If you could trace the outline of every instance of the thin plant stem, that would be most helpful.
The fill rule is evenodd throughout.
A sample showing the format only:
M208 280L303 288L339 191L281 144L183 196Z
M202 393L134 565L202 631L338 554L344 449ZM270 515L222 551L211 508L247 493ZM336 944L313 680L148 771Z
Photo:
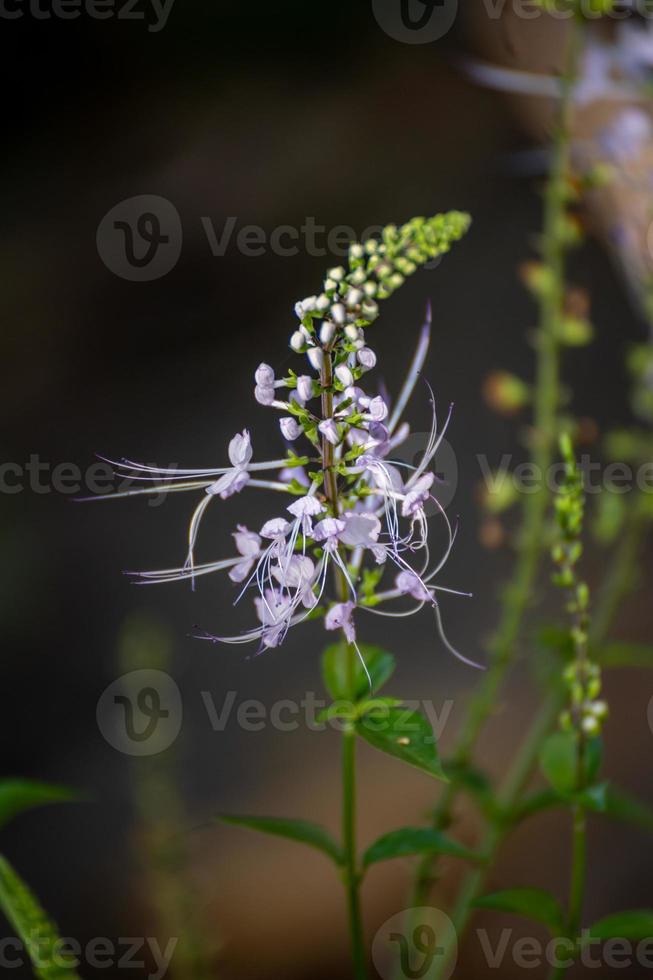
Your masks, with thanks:
M598 645L605 640L615 614L631 585L633 569L642 540L643 509L638 499L633 506L608 573L600 590L590 636L590 644ZM499 795L500 811L505 812L517 802L527 786L533 773L542 741L550 731L565 703L566 695L563 686L559 686L547 696L540 708L507 775ZM500 848L510 828L496 821L488 830L479 848L487 860L483 867L470 870L464 878L452 916L457 938L461 940L473 912L473 903L481 892ZM443 974L451 955L451 950L444 949L438 968L430 980L435 980Z
M346 891L353 971L355 980L365 980L367 975L365 947L360 900L360 873L358 867L356 836L356 732L354 726L348 722L343 731L342 756L342 835L344 854L344 879ZM335 517L339 513L337 478L333 469L334 453L332 444L323 436L322 443L322 454L326 495ZM322 401L322 414L324 419L332 418L333 412L333 369L331 353L327 349L321 371ZM343 645L343 654L346 658L346 669L350 698L354 699L354 684L356 651L351 644ZM335 567L335 588L341 602L347 599L347 583L341 570Z
M550 499L545 482L551 465L560 396L559 347L557 328L565 297L565 247L560 231L565 215L573 106L572 96L581 44L580 26L576 21L569 35L566 69L562 78L559 114L554 137L552 167L545 194L542 258L550 273L550 286L541 294L533 413L532 460L543 483L538 492L524 496L521 534L513 579L504 592L502 616L494 637L490 644L490 664L484 679L473 697L453 754L454 765L463 767L469 764L479 737L498 702L499 692L514 661L523 621L531 600L544 548L546 517ZM427 856L419 862L412 890L412 906L425 905L433 880L434 858ZM451 783L434 812L433 823L439 829L451 823L453 806L459 789Z

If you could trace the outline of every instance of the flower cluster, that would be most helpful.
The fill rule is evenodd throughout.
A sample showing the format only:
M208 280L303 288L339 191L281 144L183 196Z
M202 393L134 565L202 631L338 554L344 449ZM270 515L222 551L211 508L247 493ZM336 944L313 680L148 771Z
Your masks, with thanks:
M581 538L584 514L584 495L582 479L574 457L571 442L567 436L562 436L561 445L565 466L565 480L555 502L557 534L551 553L556 569L554 583L568 592L568 610L574 621L571 637L574 651L573 659L564 670L563 678L569 692L570 707L562 714L561 723L563 730L574 730L591 737L599 734L608 709L605 702L597 699L601 689L600 667L590 660L588 654L589 592L587 584L578 578L576 566L582 554Z
M248 430L233 437L228 449L230 466L207 470L165 470L126 460L117 465L121 474L150 482L145 488L127 493L160 492L164 490L204 490L190 522L187 558L182 567L137 574L141 583L189 580L223 569L240 588L238 599L253 591L258 624L236 636L206 634L206 638L222 643L257 643L261 649L280 646L292 626L323 614L326 630L341 630L349 643L356 644L355 616L359 610L400 617L430 606L446 647L460 657L444 636L436 594L442 587L434 583L452 548L455 532L433 493L435 476L430 468L450 420L439 429L432 392L433 418L430 437L418 466L394 461L393 452L410 432L401 418L422 370L430 342L430 309L403 387L393 406L385 396L362 388L363 377L376 366L376 353L367 345L365 331L379 315L379 302L392 294L416 269L445 252L468 229L468 216L454 212L385 228L381 238L350 246L348 266L329 269L320 294L308 297L294 306L299 325L290 338L291 350L306 357L308 368L278 378L270 365L260 364L256 371L254 393L258 403L280 411L280 433L287 444L305 440L307 450L302 456L289 449L286 457L256 463ZM228 497L247 488L272 490L294 498L255 532L240 524L233 536L236 556L202 565L195 561L195 549L201 520L211 500ZM430 557L425 506L430 502L442 518L448 535L444 554L434 563ZM378 607L408 597L410 609L393 612ZM380 589L386 569L394 569L394 580L390 588ZM260 478L260 474L277 470L277 479ZM329 581L335 582L335 594L330 598Z

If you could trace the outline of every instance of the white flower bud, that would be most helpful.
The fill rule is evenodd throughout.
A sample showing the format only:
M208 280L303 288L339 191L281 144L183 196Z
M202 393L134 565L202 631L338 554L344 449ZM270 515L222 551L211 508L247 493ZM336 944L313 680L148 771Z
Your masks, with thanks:
M341 266L328 270L327 274L328 278L337 282L342 281L345 275L345 269Z
M312 342L312 334L304 324L300 324L299 331L307 342Z
M336 328L335 324L331 321L326 320L322 325L320 332L320 339L323 345L329 345L335 336Z
M360 330L356 325L352 324L348 324L345 328L344 332L347 339L353 342L358 340L360 336Z
M328 296L322 293L318 298L316 302L316 308L319 312L323 312L329 308L330 304L330 300Z
M298 330L293 333L290 340L290 345L293 350L298 353L302 352L305 345L305 339L302 333Z
M314 294L304 299L301 304L304 312L313 312L316 308L317 298Z
M345 302L348 308L353 308L359 305L364 295L360 289L352 288L346 293Z
M350 279L351 283L356 286L362 286L365 282L366 278L366 274L364 268L360 267L351 274Z
M361 312L363 317L367 320L371 322L378 318L379 312L378 304L372 300L363 301Z
M372 397L368 407L368 412L372 420L376 422L381 422L388 416L388 408L381 396Z
M270 406L275 400L275 388L270 386L257 385L255 389L255 398L258 403L264 406Z
M302 431L301 427L293 417L288 416L280 419L280 428L284 438L289 441L293 441L298 438Z
M261 363L255 373L255 379L258 386L265 387L273 387L275 382L275 374L273 368L264 363Z
M337 283L334 279L326 278L324 282L324 288L327 293L334 292L337 288Z
M338 366L335 370L336 379L346 388L353 385L354 379L353 375L349 367L343 363Z
M359 363L364 369L369 370L373 369L377 362L376 354L369 348L364 347L357 352L357 359Z
M359 259L364 257L364 249L362 245L358 243L353 243L350 247L349 254L352 259Z
M320 433L333 445L337 445L340 439L336 423L333 419L328 419L321 422L318 426Z
M345 306L341 303L337 303L331 306L331 315L334 321L338 325L344 324L346 317L346 311Z
M369 298L373 298L377 295L378 285L373 281L369 281L364 284L363 288L365 295Z
M313 347L307 351L307 357L311 366L315 371L320 371L324 362L324 354L321 348Z
M590 736L594 736L598 734L600 730L600 726L596 717L592 716L587 716L583 718L581 725L584 732Z
M306 402L313 397L313 379L309 376L304 375L297 378L297 393L302 402Z

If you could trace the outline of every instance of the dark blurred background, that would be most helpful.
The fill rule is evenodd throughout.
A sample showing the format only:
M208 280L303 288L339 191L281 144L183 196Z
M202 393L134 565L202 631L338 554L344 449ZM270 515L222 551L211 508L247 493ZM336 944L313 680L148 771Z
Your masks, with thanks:
M369 4L231 4L176 0L162 30L148 30L155 19L40 19L30 12L1 24L5 146L2 161L4 459L24 468L35 455L44 466L38 487L24 471L22 491L2 494L2 773L57 781L84 790L91 802L31 812L6 829L1 845L69 937L158 935L143 862L136 789L151 760L128 757L107 744L96 723L96 705L104 689L120 675L119 634L129 616L147 617L173 638L171 672L182 693L185 720L175 750L185 810L180 822L196 904L191 914L220 948L210 976L231 980L347 977L347 934L340 883L319 854L210 823L217 811L302 815L338 828L339 758L337 733L244 732L233 717L223 732L213 732L200 692L210 690L219 708L228 692L269 705L319 690L320 627L311 625L291 634L283 648L249 660L244 649L207 645L191 638L192 626L233 633L246 621L225 578L202 579L195 595L183 585L139 590L121 576L123 569L169 567L184 558L186 522L196 499L182 493L156 508L139 499L80 505L51 487L53 467L65 462L86 470L96 453L182 466L221 466L233 432L249 427L258 459L280 444L275 416L254 403L251 378L259 361L284 365L295 300L317 290L331 258L307 253L244 255L233 237L222 256L212 255L201 218L209 218L219 236L229 216L271 232L280 225L364 228L450 208L468 209L475 219L469 235L437 268L419 273L389 302L371 337L388 388L397 391L429 297L436 327L427 372L440 405L457 404L450 435L460 471L451 513L461 514L461 530L445 584L474 592L474 600L444 600L448 634L476 660L498 616L498 583L511 568L508 549L486 550L479 541L478 453L496 464L505 452L524 457L519 422L492 415L481 397L483 379L500 367L531 377L533 308L517 277L518 264L532 255L540 220L540 171L519 164L531 144L502 97L466 82L459 61L471 42L463 19L438 43L411 46L383 32ZM574 262L574 278L591 290L597 338L593 346L566 356L574 409L604 426L629 420L623 352L646 332L600 245L590 243ZM142 194L162 196L177 208L184 235L179 262L161 279L131 282L110 271L98 253L96 234L102 217L121 201ZM450 744L478 675L448 657L426 617L400 621L364 620L365 638L395 650L400 664L392 693L454 704L442 740ZM602 823L593 827L590 915L650 904L651 856L646 837ZM617 670L609 678L608 770L633 790L650 794L649 675ZM438 789L426 777L362 747L360 832L363 842L397 825L421 822ZM562 891L568 860L568 818L554 813L525 826L506 846L492 881L499 886L534 884ZM513 680L482 745L482 761L498 776L532 713L535 693L526 667ZM230 532L238 521L255 527L270 514L270 501L252 491L209 509L199 559L231 554ZM409 867L395 862L371 874L364 894L368 936L404 906ZM618 632L629 640L645 639L651 610L641 597L624 610ZM428 398L418 390L409 414L417 432L429 427ZM455 976L482 975L478 950L470 943ZM433 896L445 908L457 874L454 867ZM602 560L589 555L587 575L598 578ZM474 841L472 815L462 833Z

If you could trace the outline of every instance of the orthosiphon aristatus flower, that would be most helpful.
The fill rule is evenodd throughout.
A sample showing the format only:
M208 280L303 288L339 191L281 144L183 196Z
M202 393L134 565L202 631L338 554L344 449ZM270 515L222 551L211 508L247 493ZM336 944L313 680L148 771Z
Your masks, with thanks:
M402 227L388 226L380 239L350 246L348 266L329 269L321 292L295 304L299 325L290 339L291 350L306 357L310 372L277 378L271 365L260 364L254 375L254 396L259 404L281 411L280 431L287 443L306 439L306 452L301 457L289 449L286 457L257 462L248 430L235 435L228 447L229 466L212 469L163 469L127 460L115 465L118 473L145 482L144 488L124 491L123 495L172 491L201 491L201 498L191 518L186 559L180 567L134 575L143 584L195 579L224 569L240 590L237 600L253 593L258 624L238 635L207 634L201 638L228 644L257 643L260 649L280 646L291 627L322 614L326 630L342 630L347 642L356 645L356 620L361 612L391 616L407 616L429 605L434 612L437 628L447 648L467 663L444 636L437 595L441 591L464 595L435 583L450 553L456 533L433 493L435 476L430 467L449 423L451 411L439 429L433 394L429 386L433 417L430 435L420 462L414 466L391 458L394 450L408 436L409 426L400 419L421 375L429 346L431 325L430 308L408 374L394 406L383 395L362 390L361 381L377 364L376 354L367 344L365 331L378 316L378 302L393 293L420 265L447 250L467 230L468 216L455 212L430 219L415 219ZM296 498L277 510L257 531L240 523L233 534L236 556L199 565L194 558L201 520L210 501L254 488ZM427 503L433 505L446 527L447 541L443 555L432 562L428 541ZM390 568L395 568L394 587L381 589L380 582ZM381 607L409 598L412 607L395 611ZM277 480L260 477L276 470ZM376 584L370 588L370 567ZM329 591L332 572L335 594Z

